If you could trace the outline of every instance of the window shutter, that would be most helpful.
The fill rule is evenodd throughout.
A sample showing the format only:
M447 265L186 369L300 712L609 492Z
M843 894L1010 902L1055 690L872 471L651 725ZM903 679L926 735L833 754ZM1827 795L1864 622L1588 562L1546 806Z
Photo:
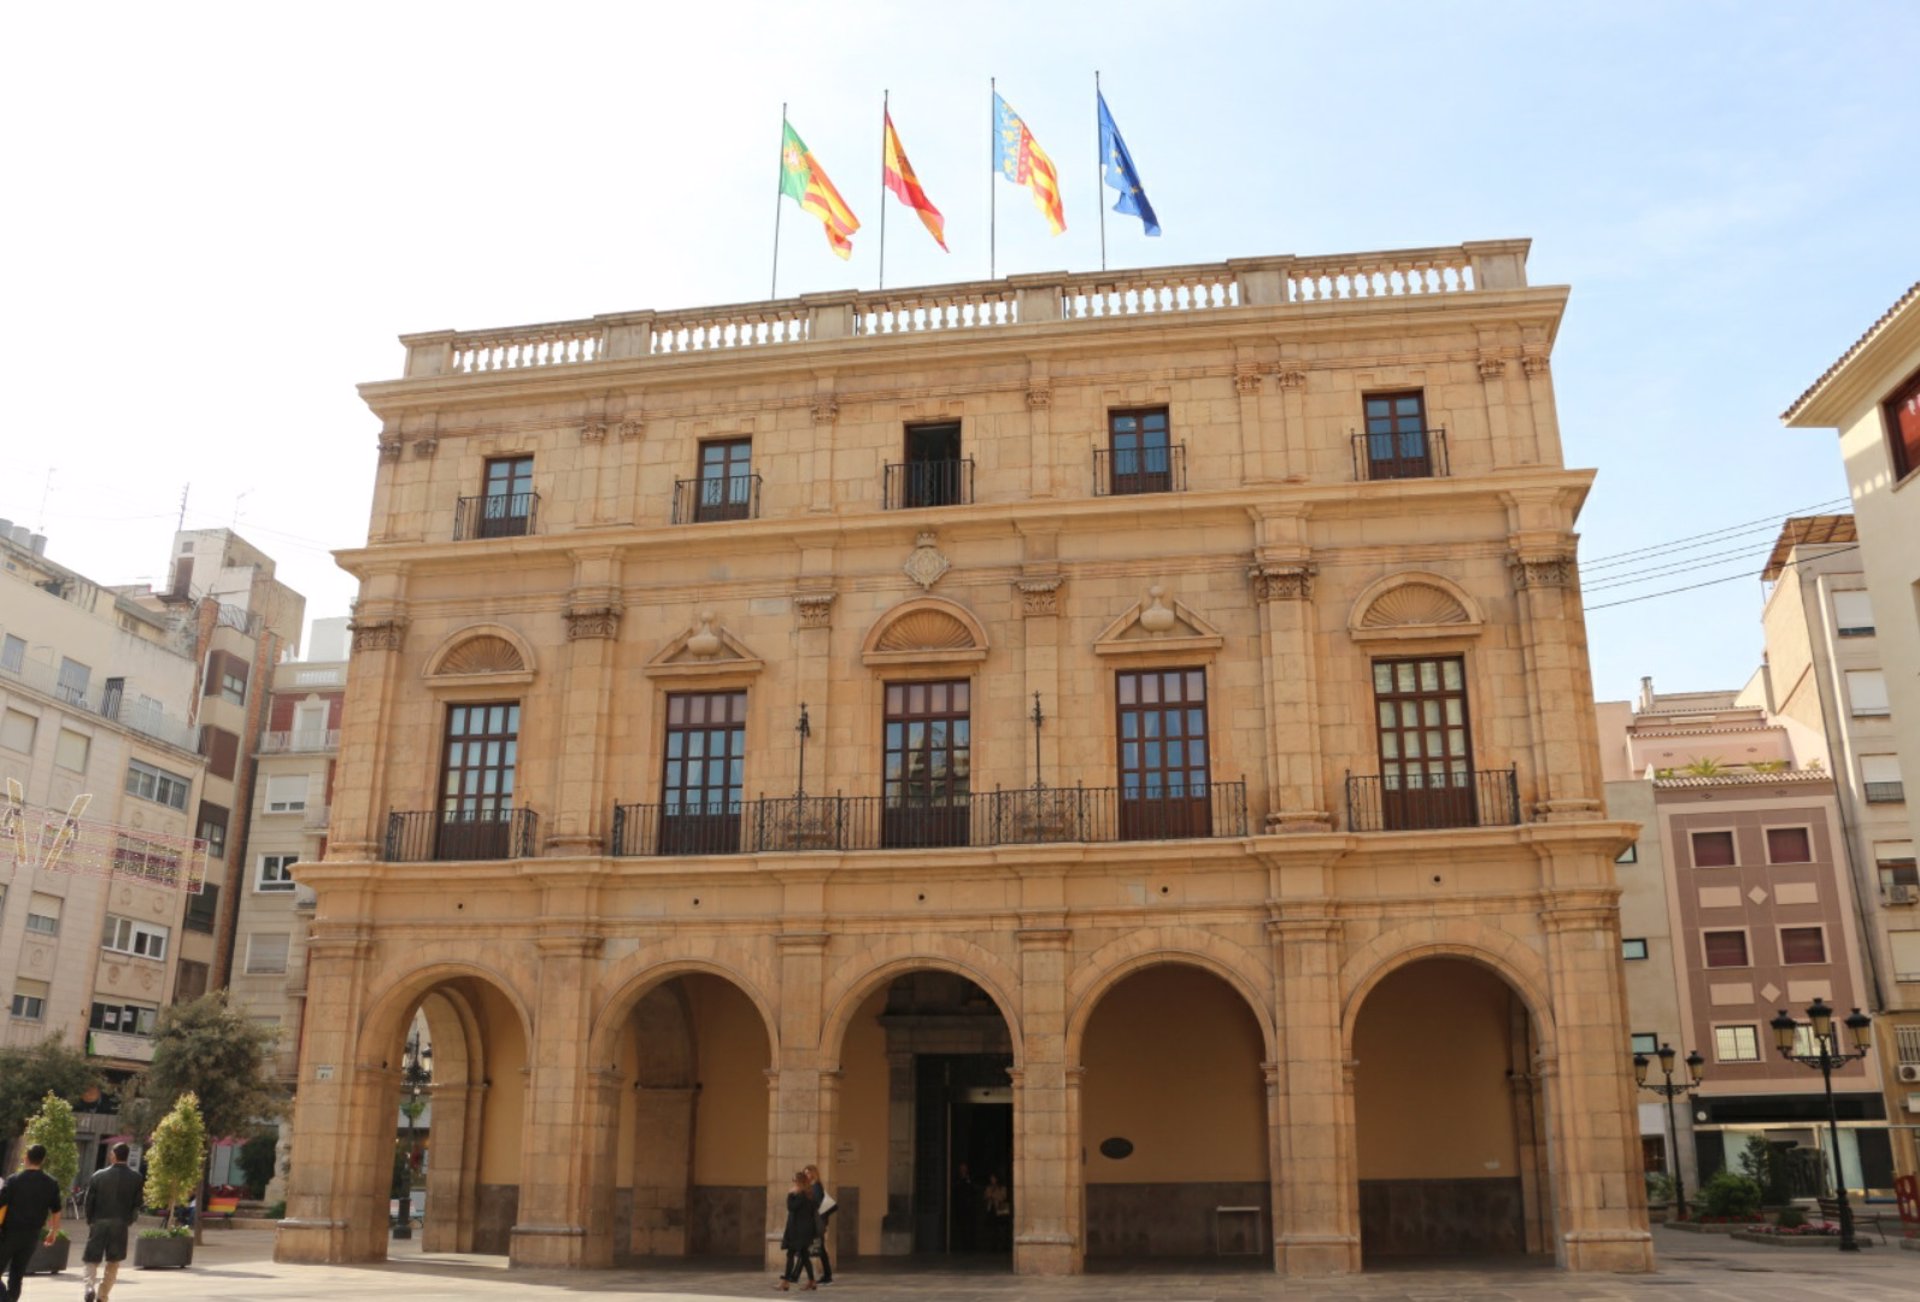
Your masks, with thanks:
M1746 937L1743 932L1728 931L1724 932L1708 932L1704 934L1705 954L1708 967L1744 967L1748 965L1748 953Z
M1781 929L1782 962L1788 964L1818 964L1826 961L1823 931L1818 927L1794 927Z
M249 937L245 971L249 974L283 974L287 971L290 937L287 933L255 933Z

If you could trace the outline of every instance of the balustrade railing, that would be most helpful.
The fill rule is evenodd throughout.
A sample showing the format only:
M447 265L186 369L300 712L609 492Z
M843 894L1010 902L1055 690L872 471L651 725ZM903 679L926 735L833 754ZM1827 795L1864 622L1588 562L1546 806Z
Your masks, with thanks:
M752 474L719 478L676 479L671 521L676 524L752 519L759 517L761 475Z
M679 313L657 317L652 325L647 352L656 355L744 348L805 341L811 334L811 310L797 303L771 303L759 308Z
M340 735L338 728L284 731L274 730L263 733L259 750L262 755L321 752L337 749Z
M605 334L602 327L593 323L565 323L551 326L534 326L494 332L459 335L451 351L450 370L465 373L527 369L598 361L605 353Z
M864 336L970 329L1017 324L1019 318L1017 293L1004 285L993 288L953 291L940 287L924 291L863 293L855 303L853 320L855 333Z
M1356 433L1352 437L1355 478L1361 482L1418 478L1446 477L1449 472L1444 428Z
M1186 466L1183 443L1169 446L1132 449L1097 448L1094 452L1094 491L1097 496L1120 496L1184 491L1186 487Z
M538 815L529 809L481 809L450 811L391 811L383 848L383 861L390 863L528 858L537 854Z
M1500 770L1462 770L1441 774L1412 773L1384 776L1346 775L1347 828L1353 832L1428 830L1516 825L1520 822L1516 769Z
M1469 292L1481 288L1473 273L1473 256L1465 247L1298 259L1288 269L1287 302L1304 302Z
M1067 320L1160 314L1241 306L1241 287L1233 269L1223 264L1217 265L1156 269L1070 278L1061 295L1061 316Z
M540 495L529 492L512 494L493 494L457 499L454 541L527 536L534 534Z
M924 461L888 464L885 468L884 499L885 509L912 509L971 504L973 500L974 461L970 458L956 460Z

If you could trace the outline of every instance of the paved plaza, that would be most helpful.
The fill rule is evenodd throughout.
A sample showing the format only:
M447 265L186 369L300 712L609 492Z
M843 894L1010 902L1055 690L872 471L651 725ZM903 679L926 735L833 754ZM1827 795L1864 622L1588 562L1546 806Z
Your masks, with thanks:
M1163 1302L1238 1302L1242 1299L1287 1298L1357 1299L1366 1302L1440 1302L1444 1300L1637 1299L1683 1302L1789 1302L1920 1298L1920 1254L1878 1245L1854 1258L1818 1251L1777 1249L1655 1230L1660 1272L1651 1276L1572 1276L1540 1267L1393 1269L1337 1280L1290 1282L1265 1273L1121 1272L1053 1280L974 1270L848 1269L823 1295L877 1302L1020 1302L1059 1299L1112 1299ZM193 1269L176 1272L125 1272L114 1292L116 1302L338 1302L342 1299L402 1299L406 1302L566 1302L571 1298L640 1299L655 1302L764 1298L772 1294L770 1274L712 1266L600 1272L507 1271L501 1258L424 1255L397 1244L394 1259L379 1267L283 1266L272 1262L272 1234L260 1231L210 1232ZM35 1277L26 1285L25 1302L80 1298L78 1269L57 1277Z

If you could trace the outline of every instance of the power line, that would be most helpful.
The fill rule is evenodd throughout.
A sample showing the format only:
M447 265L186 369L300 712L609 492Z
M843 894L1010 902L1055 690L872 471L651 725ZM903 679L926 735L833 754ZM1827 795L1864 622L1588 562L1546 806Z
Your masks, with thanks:
M1645 601L1746 578L1761 577L1765 571L1744 571L1739 573L1684 586L1593 605L1587 605L1583 608L1589 612ZM1835 548L1810 559L1819 559L1858 549L1860 544L1856 543Z
M1721 535L1756 527L1777 525L1782 520L1799 514L1822 511L1827 508L1850 502L1850 498L1838 498L1801 507L1759 518L1622 552L1609 554L1582 561L1582 567L1589 570L1616 561L1637 557L1649 552L1669 550L1681 544L1701 540L1711 540Z
M1637 585L1679 570L1701 568L1716 563L1723 563L1729 558L1740 558L1746 560L1765 555L1767 551L1758 551L1751 545L1709 555L1677 560L1642 569L1601 576L1601 581L1584 585L1589 592L1612 587Z

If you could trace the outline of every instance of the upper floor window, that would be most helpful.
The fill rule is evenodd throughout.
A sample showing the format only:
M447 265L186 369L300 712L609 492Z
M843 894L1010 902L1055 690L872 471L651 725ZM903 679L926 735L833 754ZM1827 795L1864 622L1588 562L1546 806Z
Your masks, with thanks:
M970 780L970 682L961 681L894 683L886 685L884 717L882 843L888 847L967 845L969 840Z
M185 809L191 781L187 778L134 759L129 765L125 787L127 793L179 810Z
M108 915L103 932L102 947L110 951L158 960L165 959L170 933L168 928L116 915Z
M273 813L302 812L306 807L309 785L309 775L304 773L294 774L274 774L267 777L265 786L266 798L266 812Z
M670 694L662 788L661 854L733 853L738 849L744 774L744 748L747 696L745 691Z
M1760 1062L1758 1031L1755 1025L1717 1026L1714 1031L1717 1060L1723 1062Z
M202 800L199 809L198 837L206 842L207 853L210 859L223 861L225 856L230 814L228 809Z
M1870 803L1901 803L1904 799L1904 787L1898 755L1889 754L1861 755L1860 764L1865 800Z
M1649 957L1648 948L1648 941L1644 938L1622 938L1622 959L1627 960L1644 960Z
M248 938L244 970L246 974L283 974L287 971L291 936L287 933L253 933Z
M1649 1057L1657 1054L1659 1044L1658 1035L1654 1033L1633 1033L1630 1037L1630 1052L1634 1054Z
M1766 829L1768 862L1772 864L1794 864L1811 862L1813 858L1809 828L1804 827L1776 827Z
M140 1005L116 1005L95 1003L92 1007L89 1024L91 1029L127 1035L152 1036L157 1031L158 1008Z
M525 536L531 533L537 506L537 497L532 488L533 457L529 456L489 459L485 464L481 496L461 500L456 538L488 538Z
M59 669L55 693L58 698L67 703L84 706L91 673L91 667L63 656Z
M1827 960L1823 928L1818 925L1780 928L1781 962L1788 965L1824 964Z
M1413 391L1368 395L1363 398L1365 429L1359 439L1358 472L1362 479L1373 480L1432 477L1445 471L1435 454L1440 432L1428 429L1423 392Z
M256 888L260 892L292 892L296 885L291 869L299 860L299 856L294 854L265 854L260 857Z
M1836 632L1839 637L1857 637L1870 636L1875 633L1875 620L1868 593L1861 589L1835 591L1833 598Z
M8 708L0 718L0 746L23 753L31 753L37 730L37 719L32 715Z
M1909 841L1875 842L1873 847L1876 866L1883 891L1891 891L1896 887L1920 888L1920 867L1916 863L1914 842Z
M1853 716L1880 716L1890 714L1890 705L1884 672L1880 670L1850 670L1845 672L1845 677L1850 711Z
M1457 656L1373 661L1376 727L1381 764L1381 818L1386 830L1473 826L1477 823L1463 660Z
M211 936L217 930L219 886L213 883L203 883L199 892L188 894L184 911L183 928L188 931Z
M1181 481L1180 448L1170 444L1168 411L1164 408L1109 412L1109 443L1104 467L1097 465L1096 493L1118 496L1168 492L1184 487Z
M1706 968L1741 968L1749 966L1749 952L1746 932L1742 930L1726 930L1722 931L1707 931L1703 933L1703 946Z
M699 478L693 487L694 497L691 518L697 522L746 519L754 517L758 482L751 469L751 438L708 441L699 446Z
M43 936L58 936L60 929L60 921L64 903L61 897L35 892L30 895L25 927L28 932Z
M90 739L87 735L62 728L57 740L55 754L55 766L72 772L84 773L89 765Z
M1195 668L1125 672L1116 675L1120 832L1122 839L1159 839L1208 835L1211 829L1210 762L1205 671Z
M911 425L905 429L903 463L886 467L885 505L889 509L910 509L965 504L972 502L972 461L962 456L961 425L958 421L933 424Z
M437 859L497 859L509 857L514 808L520 707L518 701L449 706L443 754Z
M1690 836L1693 863L1696 868L1726 866L1735 866L1737 862L1734 832L1728 831L1695 831Z
M27 645L23 639L8 633L0 643L0 668L17 674L23 669Z
M15 983L10 1009L11 1017L35 1022L43 1020L46 1002L49 996L49 983L19 977Z
M1883 410L1886 422L1889 451L1896 479L1903 478L1920 466L1920 372L1916 372L1886 400Z

